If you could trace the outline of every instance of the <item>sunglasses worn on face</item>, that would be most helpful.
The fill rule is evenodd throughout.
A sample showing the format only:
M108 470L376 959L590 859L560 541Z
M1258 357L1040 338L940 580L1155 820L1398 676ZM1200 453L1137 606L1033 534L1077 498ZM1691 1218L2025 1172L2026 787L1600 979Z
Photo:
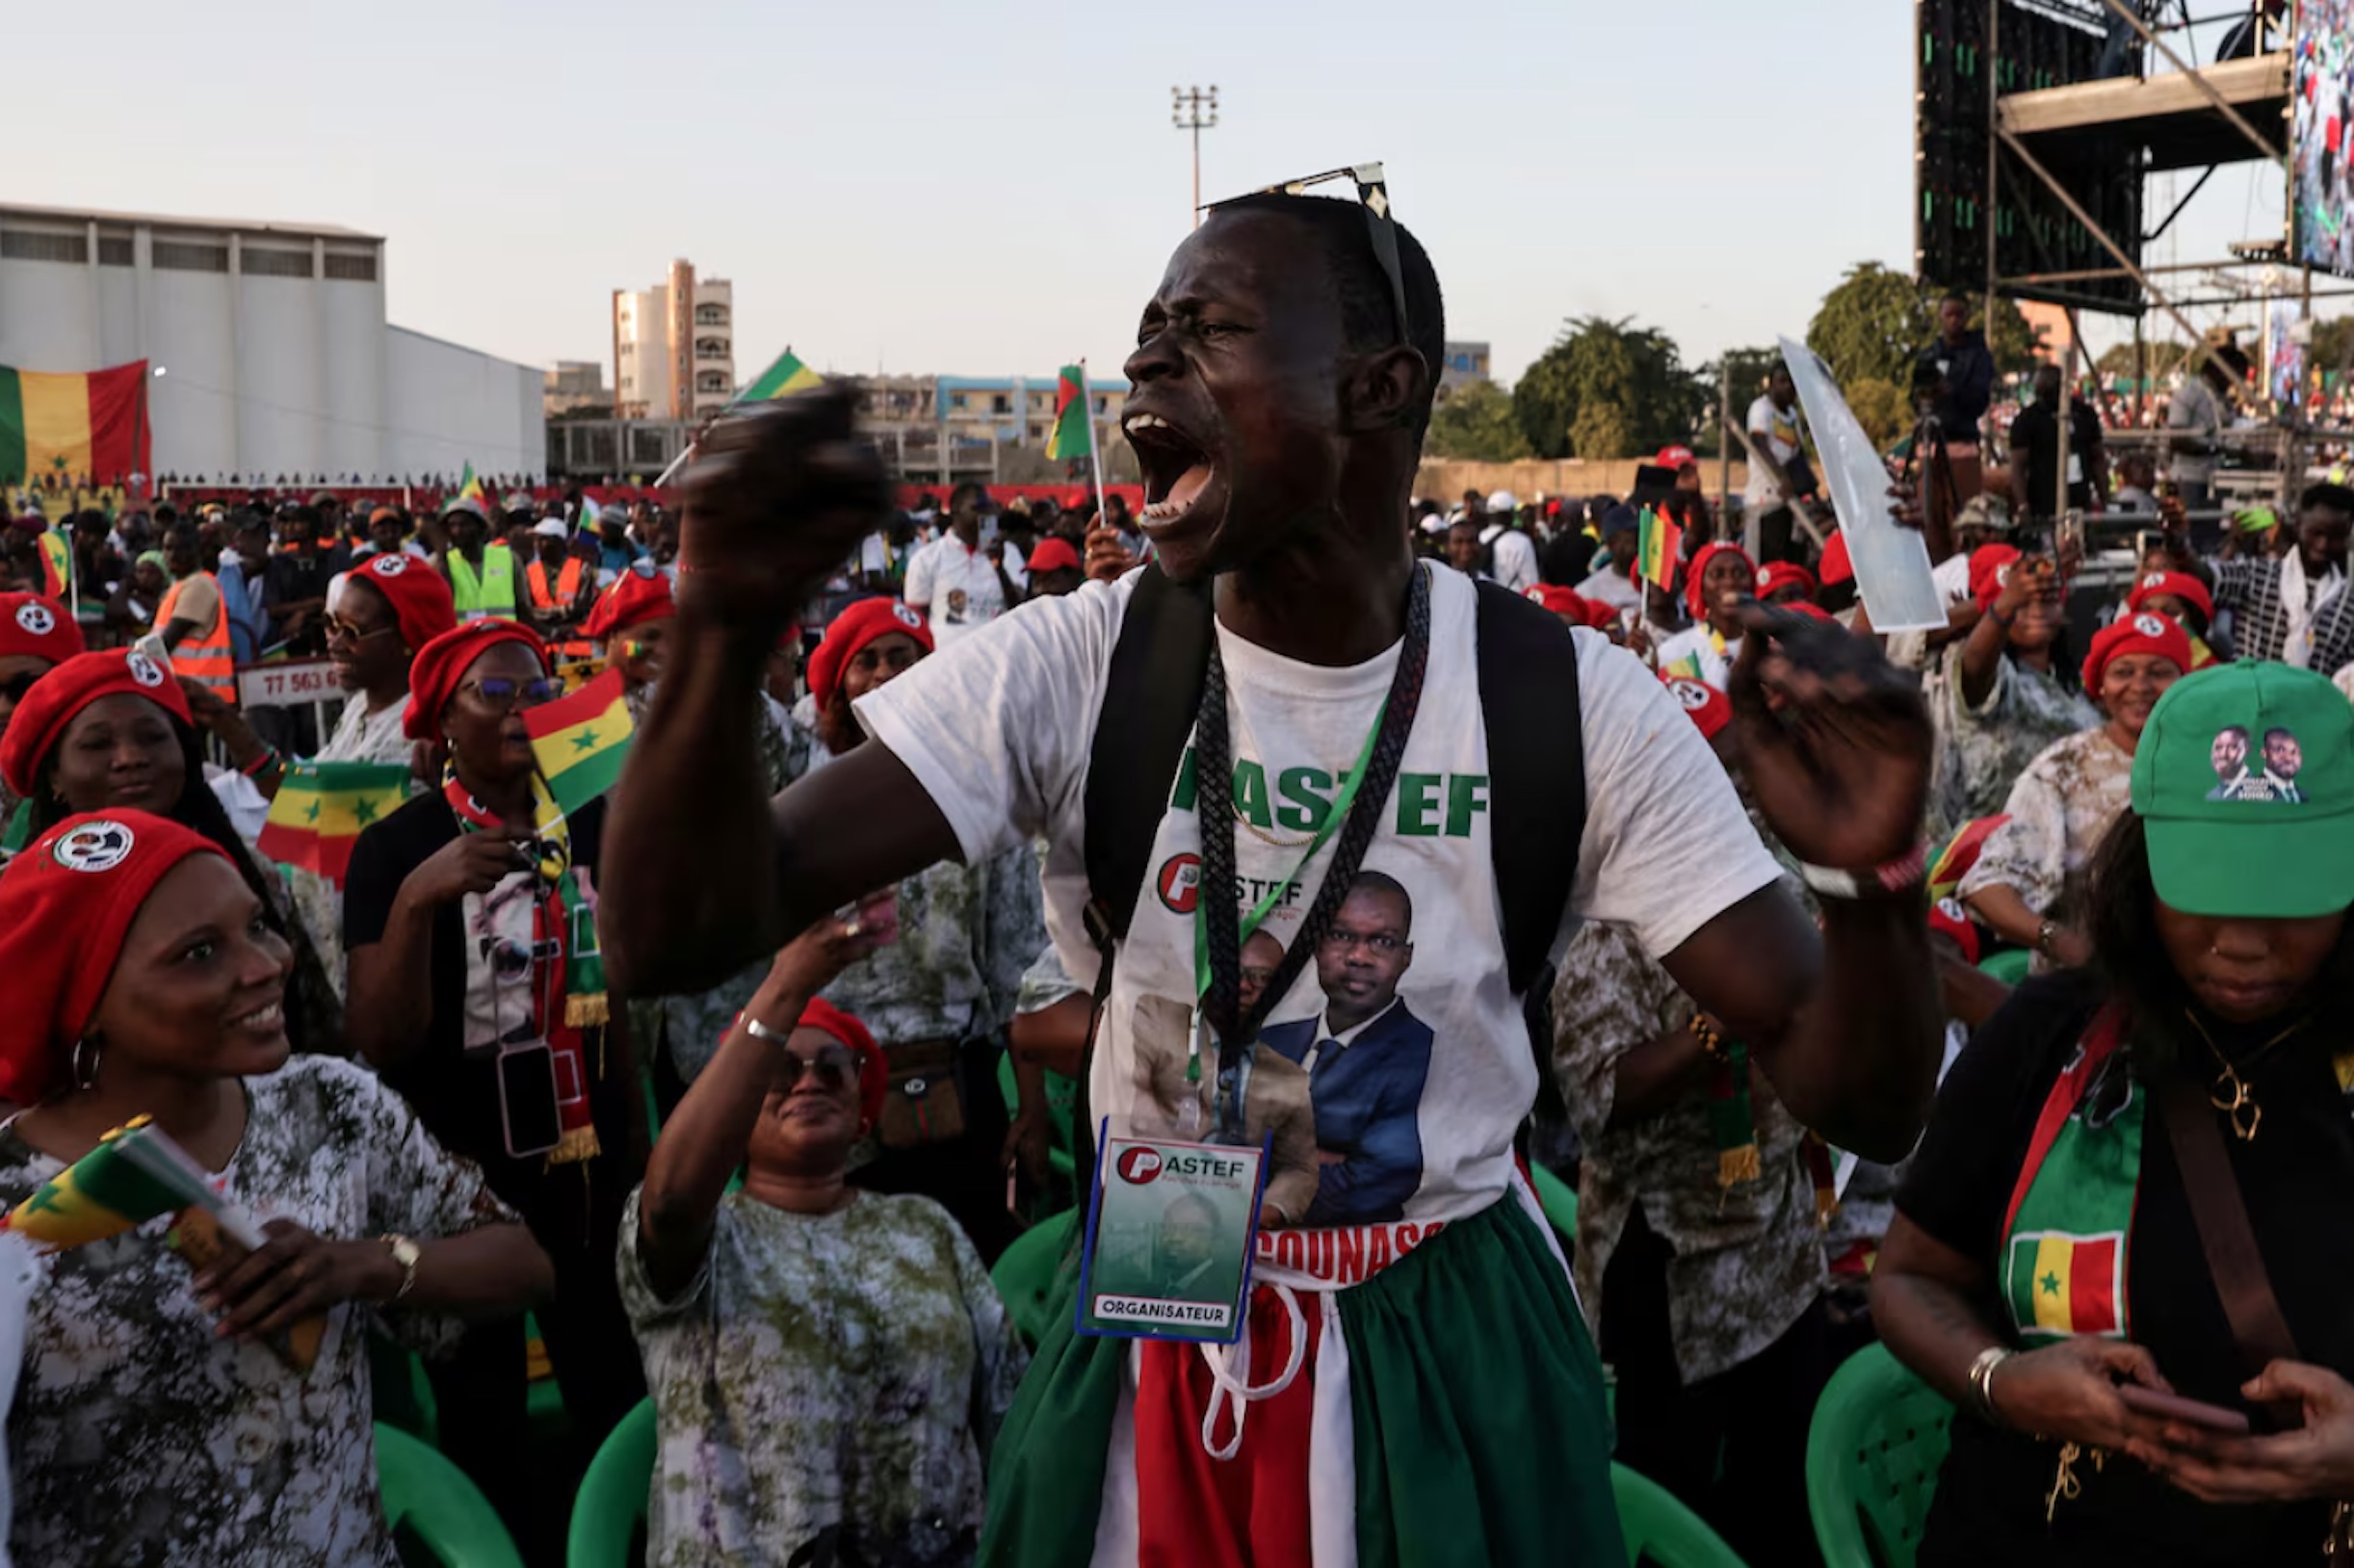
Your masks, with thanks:
M327 635L330 639L340 638L354 641L363 641L378 636L387 635L398 630L397 626L384 626L370 630L362 630L357 623L330 614L323 622Z
M847 1049L838 1045L829 1045L820 1049L814 1057L804 1057L792 1050L783 1050L780 1092L788 1092L797 1087L804 1074L813 1075L818 1087L824 1092L840 1092L855 1084L859 1077L859 1065L855 1057Z
M561 682L548 678L536 678L521 681L504 677L486 677L462 684L459 690L473 692L488 706L508 709L536 707L554 700L562 694L563 689Z
M1370 245L1389 285L1400 345L1411 346L1412 338L1394 219L1387 195L1383 166L1378 162L1322 172L1267 187L1246 195L1303 195L1309 187L1347 178L1354 182L1367 222ZM1213 213L1242 196L1205 205L1203 211Z

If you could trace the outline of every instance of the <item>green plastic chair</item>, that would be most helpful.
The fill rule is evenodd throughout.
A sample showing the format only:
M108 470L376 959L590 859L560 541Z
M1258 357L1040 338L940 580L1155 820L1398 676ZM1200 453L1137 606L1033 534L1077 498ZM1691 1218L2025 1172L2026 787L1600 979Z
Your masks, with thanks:
M1057 1279L1078 1217L1076 1210L1062 1212L1033 1224L1008 1246L990 1272L993 1282L1017 1331L1032 1347L1039 1344L1050 1325L1056 1298Z
M1638 1568L1647 1561L1656 1568L1745 1568L1742 1560L1710 1527L1663 1487L1622 1464L1612 1462L1611 1479L1630 1568Z
M566 1568L632 1568L633 1534L647 1513L658 1438L655 1409L650 1398L642 1400L618 1423L601 1445L581 1481L568 1525Z
M1949 1438L1952 1405L1895 1359L1883 1345L1873 1344L1855 1353L1839 1369L1821 1393L1810 1424L1806 1465L1809 1507L1826 1568L1912 1568Z
M2014 949L1994 954L1982 960L1978 967L1985 973L2008 985L2016 987L2028 978L2033 954L2026 950Z
M1565 1244L1574 1244L1577 1233L1578 1194L1550 1170L1531 1162L1529 1167L1532 1186L1543 1214Z
M374 1427L377 1472L387 1528L407 1529L448 1568L523 1568L523 1560L491 1504L457 1466L421 1441L380 1422Z

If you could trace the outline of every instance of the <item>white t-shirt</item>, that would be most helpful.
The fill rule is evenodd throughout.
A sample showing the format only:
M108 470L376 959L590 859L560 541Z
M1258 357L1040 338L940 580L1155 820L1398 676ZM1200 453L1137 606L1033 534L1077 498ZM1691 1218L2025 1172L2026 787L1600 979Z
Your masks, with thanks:
M906 603L926 612L935 643L941 650L1002 614L1006 608L1004 591L985 547L969 548L952 532L918 551L909 562L902 593Z
M1539 576L1534 543L1527 534L1507 528L1494 539L1492 554L1492 580L1517 593L1521 593L1537 585Z
M1743 430L1752 432L1766 432L1767 454L1778 466L1801 453L1803 432L1799 407L1794 402L1787 412L1776 405L1769 395L1761 395L1750 406ZM1748 510L1772 510L1783 505L1777 489L1762 465L1751 463L1743 499Z
M1365 1010L1400 1001L1346 1050L1300 1071L1327 1005L1315 960L1273 1011L1254 1054L1246 1134L1277 1133L1269 1193L1301 1182L1317 1202L1308 1223L1352 1230L1346 1243L1316 1231L1269 1231L1259 1238L1259 1278L1324 1288L1358 1281L1444 1224L1483 1210L1512 1180L1511 1138L1536 1092L1536 1066L1517 999L1509 993L1492 867L1486 741L1477 692L1475 588L1458 573L1432 571L1429 660L1424 696L1383 820L1361 869L1396 880L1411 902L1401 967ZM1097 957L1085 929L1085 792L1092 738L1132 576L1030 604L858 702L860 721L916 775L949 821L969 862L1043 836L1046 926L1071 974L1094 974ZM1576 886L1556 956L1581 916L1626 924L1654 956L1669 953L1717 913L1780 875L1696 728L1640 662L1582 628L1577 632L1588 801ZM1219 628L1233 730L1238 890L1247 903L1287 879L1362 745L1393 678L1397 648L1355 667L1318 667L1278 657ZM1199 842L1189 752L1151 852L1094 1059L1090 1104L1119 1133L1186 1137L1185 1100L1216 1083L1215 1044L1207 1047L1197 1090L1187 1086ZM1261 928L1287 946L1295 936L1333 851L1327 843ZM1326 1163L1298 1170L1285 1167L1285 1135L1310 1114Z
M1607 605L1623 613L1640 610L1644 599L1641 590L1626 570L1608 564L1580 584L1576 590L1582 598Z

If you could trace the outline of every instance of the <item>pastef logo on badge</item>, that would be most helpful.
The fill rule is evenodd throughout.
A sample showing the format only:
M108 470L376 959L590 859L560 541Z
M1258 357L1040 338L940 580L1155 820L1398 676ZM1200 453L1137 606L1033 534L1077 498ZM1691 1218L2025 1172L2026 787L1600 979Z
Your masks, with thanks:
M1116 1161L1115 1167L1120 1178L1130 1185L1140 1186L1147 1185L1158 1179L1164 1168L1163 1159L1156 1150L1144 1147L1134 1147L1122 1152Z
M892 608L895 618L902 625L912 630L921 630L924 624L922 617L911 608L902 602L894 604Z
M135 842L134 836L127 825L110 819L80 824L58 839L49 850L53 861L64 869L85 873L102 873L119 865L129 854Z
M1159 897L1168 910L1181 916L1190 915L1195 909L1199 894L1200 862L1197 855L1187 853L1172 857L1161 867L1157 882Z
M142 686L152 688L162 687L166 678L164 672L151 658L141 652L133 650L126 653L126 666L133 679Z
M2143 612L2134 616L2132 624L2135 631L2145 637L2157 638L2162 637L2167 624L2153 613Z
M409 558L405 554L388 554L377 556L369 568L378 575L388 578L398 576L409 568Z
M55 629L56 617L47 607L36 601L23 604L15 611L14 619L19 628L29 635L37 638L48 636Z

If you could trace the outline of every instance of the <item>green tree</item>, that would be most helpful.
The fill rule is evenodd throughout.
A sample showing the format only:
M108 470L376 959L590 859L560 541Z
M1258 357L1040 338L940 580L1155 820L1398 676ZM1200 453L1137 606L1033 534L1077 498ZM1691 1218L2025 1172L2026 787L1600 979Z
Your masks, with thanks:
M1876 378L1869 378L1848 384L1844 390L1844 397L1862 428L1877 449L1885 450L1911 430L1913 421L1906 390L1890 381Z
M1530 445L1517 419L1512 396L1487 380L1474 380L1448 394L1433 412L1424 448L1432 457L1481 461L1509 461L1532 456Z
M1592 401L1581 406L1571 432L1571 445L1578 456L1598 460L1610 460L1626 457L1637 449L1630 432L1626 417L1618 404L1605 401Z
M1924 286L1873 261L1851 266L1823 301L1808 328L1807 343L1827 362L1842 386L1875 378L1907 387L1914 358L1936 333L1936 307L1943 291ZM1989 341L1999 373L2011 374L2029 369L2041 346L2041 333L2030 327L2015 301L2000 301ZM1974 299L1972 324L1985 330L1982 302Z
M1513 393L1515 414L1531 449L1540 457L1584 456L1610 457L1687 440L1713 394L1701 379L1684 366L1678 346L1659 329L1634 327L1632 319L1583 317L1567 322L1553 346L1523 375ZM1591 440L1615 440L1620 450L1590 453L1575 433L1589 406L1612 409L1613 422L1598 413L1584 423Z
M1753 347L1727 351L1716 360L1704 364L1696 374L1712 404L1700 421L1693 447L1700 455L1714 456L1720 452L1724 438L1713 405L1720 389L1728 398L1730 417L1737 423L1743 420L1752 402L1763 393L1772 369L1782 361L1779 347Z

